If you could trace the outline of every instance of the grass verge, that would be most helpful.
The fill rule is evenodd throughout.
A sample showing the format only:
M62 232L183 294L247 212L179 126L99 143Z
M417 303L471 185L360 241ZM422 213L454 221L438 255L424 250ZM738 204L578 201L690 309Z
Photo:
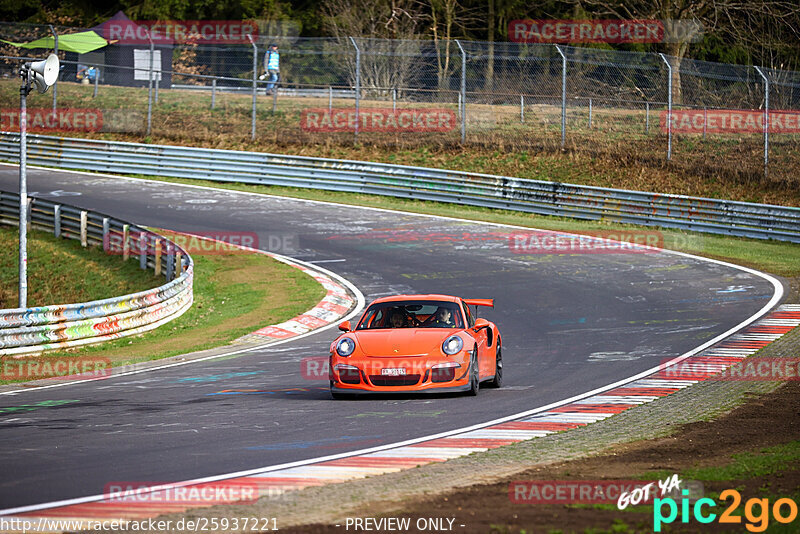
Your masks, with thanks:
M47 358L78 354L107 359L117 366L157 359L207 349L226 344L261 327L287 320L311 308L325 296L325 290L319 283L299 270L261 254L195 255L194 304L184 315L146 334L112 341L92 346L47 353ZM54 302L46 288L37 286L49 276L60 277L59 289L66 299L58 302L79 302L128 293L157 286L163 280L139 270L135 261L122 262L118 256L107 256L100 250L82 250L78 244L73 253L77 260L52 262L53 272L41 273L29 283L38 291L42 302ZM101 267L85 268L85 255L97 256L97 261L119 271L111 280L120 279L103 293L97 287L95 293L76 291L73 286L91 285L92 277L83 278L85 272L97 272L98 279L106 279L105 272ZM42 235L54 257L64 257L61 249L72 250L77 243ZM151 279L149 285L124 285L122 281L132 282L137 276ZM12 259L12 255L1 255L2 260Z
M138 292L158 286L162 279L154 276L152 271L141 271L134 262L122 262L119 256L109 256L97 247L82 248L79 241L56 238L49 233L31 230L28 235L28 307L58 304L84 302ZM0 250L6 251L0 257L0 309L14 308L18 307L18 229L14 227L0 227Z

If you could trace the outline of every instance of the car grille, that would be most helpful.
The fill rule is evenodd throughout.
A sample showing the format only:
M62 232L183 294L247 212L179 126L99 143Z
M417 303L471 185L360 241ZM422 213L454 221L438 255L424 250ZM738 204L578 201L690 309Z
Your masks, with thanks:
M370 375L369 378L371 383L376 386L405 386L416 385L420 379L420 374L409 374L411 375L396 376Z

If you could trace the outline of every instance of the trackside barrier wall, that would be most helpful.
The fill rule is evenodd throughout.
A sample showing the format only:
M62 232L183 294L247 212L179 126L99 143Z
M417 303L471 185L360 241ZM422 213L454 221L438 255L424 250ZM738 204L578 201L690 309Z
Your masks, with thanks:
M761 239L771 239L800 243L800 208L586 186L500 176L377 163L237 151L28 135L28 162L32 164L79 170L311 188L333 191L354 192L495 208L589 220L600 220ZM0 138L0 160L18 161L19 134L3 132Z
M193 303L193 261L186 252L170 240L134 225L97 213L36 198L30 198L28 212L29 226L52 232L57 236L79 240L87 245L105 246L114 240L114 246L125 248L142 267L165 273L166 283L153 289L123 296L83 303L0 310L0 356L11 356L41 352L50 349L75 347L142 333L153 329L182 315ZM19 225L19 194L0 191L0 224ZM146 252L155 250L157 241L166 252L158 258Z

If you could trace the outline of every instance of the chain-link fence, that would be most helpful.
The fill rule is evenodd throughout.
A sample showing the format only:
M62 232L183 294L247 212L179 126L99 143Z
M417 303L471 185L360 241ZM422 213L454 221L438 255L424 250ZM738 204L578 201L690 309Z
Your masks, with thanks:
M87 53L71 51L84 29L0 23L0 39L17 43L53 39L49 46L32 50L0 43L0 92L3 96L3 129L13 130L19 66L25 57L44 57L60 38L61 75L52 95L31 99L31 107L58 110L94 110L102 118L89 126L72 115L55 123L77 132L97 132L229 146L244 142L303 143L356 143L406 147L474 145L512 149L581 151L622 161L660 165L667 160L702 176L739 180L769 179L796 185L800 123L800 73L700 61L655 54L541 44L341 38L297 38L261 36L234 44L115 42ZM276 44L279 55L278 83L266 76L270 44ZM53 131L45 118L32 115L31 131Z

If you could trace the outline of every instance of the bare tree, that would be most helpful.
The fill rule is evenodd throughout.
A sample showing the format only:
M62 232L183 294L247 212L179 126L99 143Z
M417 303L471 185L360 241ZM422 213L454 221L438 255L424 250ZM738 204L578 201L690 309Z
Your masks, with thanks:
M406 87L419 71L419 62L414 60L420 49L419 33L421 27L430 19L416 0L325 0L321 8L324 19L324 27L343 46L349 46L349 37L357 38L362 52L361 78L362 87L384 93L390 88ZM355 80L355 62L347 61L351 79Z
M663 21L699 21L706 31L724 31L733 42L740 42L748 41L752 44L763 43L764 31L771 27L780 26L797 37L797 18L800 7L795 1L777 0L748 1L744 0L571 0L572 5L578 5L597 16L607 16L623 19L659 19ZM663 43L664 52L673 58L671 62L673 74L673 102L682 104L681 64L689 49L690 44L687 40Z

